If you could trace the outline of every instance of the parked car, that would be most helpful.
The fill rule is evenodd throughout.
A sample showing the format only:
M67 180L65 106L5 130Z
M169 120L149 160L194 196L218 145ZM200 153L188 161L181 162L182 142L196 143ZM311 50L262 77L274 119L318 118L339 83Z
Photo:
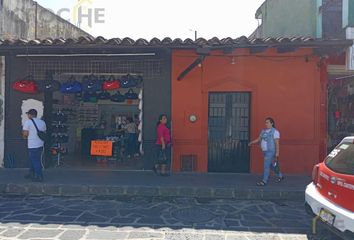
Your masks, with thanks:
M306 211L314 216L318 216L319 220L317 222L325 226L337 235L344 239L354 239L354 135L343 139L329 154L323 162L314 166L312 176L312 182L307 187L305 193L305 205Z

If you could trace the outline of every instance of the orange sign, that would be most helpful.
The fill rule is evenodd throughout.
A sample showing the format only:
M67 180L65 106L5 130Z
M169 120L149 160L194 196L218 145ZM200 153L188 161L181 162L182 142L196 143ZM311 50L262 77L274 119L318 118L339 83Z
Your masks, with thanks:
M90 154L94 156L112 156L113 143L112 141L94 140L96 141L91 141L91 145Z

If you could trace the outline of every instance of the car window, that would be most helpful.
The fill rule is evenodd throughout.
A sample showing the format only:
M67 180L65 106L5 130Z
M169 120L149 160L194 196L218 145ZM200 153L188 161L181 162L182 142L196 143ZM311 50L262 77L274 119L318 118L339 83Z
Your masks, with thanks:
M328 168L335 172L345 174L354 175L354 144L350 143L343 143L338 146L329 154L325 160L325 163Z

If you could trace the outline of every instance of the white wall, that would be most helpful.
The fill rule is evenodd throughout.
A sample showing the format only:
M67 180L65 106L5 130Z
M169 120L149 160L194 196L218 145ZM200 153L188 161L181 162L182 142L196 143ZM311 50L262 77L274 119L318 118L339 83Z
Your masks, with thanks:
M16 38L35 39L35 25L36 5L34 0L2 0L3 4L0 8L0 38ZM37 5L37 38L43 39L46 38L58 38L60 37L67 38L71 37L88 36L89 34L67 21L56 15L42 6Z

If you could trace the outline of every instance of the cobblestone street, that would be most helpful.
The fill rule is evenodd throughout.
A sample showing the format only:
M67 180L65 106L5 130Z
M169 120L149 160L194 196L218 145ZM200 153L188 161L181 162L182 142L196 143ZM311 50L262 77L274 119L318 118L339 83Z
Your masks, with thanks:
M181 240L185 239L208 240L265 239L334 239L336 238L323 229L320 235L314 236L310 234L310 226L311 218L305 214L302 202L281 201L283 202L271 201L212 200L189 198L149 198L145 197L131 198L97 197L36 197L4 196L0 199L0 239L58 239L62 240L89 239L170 239Z

